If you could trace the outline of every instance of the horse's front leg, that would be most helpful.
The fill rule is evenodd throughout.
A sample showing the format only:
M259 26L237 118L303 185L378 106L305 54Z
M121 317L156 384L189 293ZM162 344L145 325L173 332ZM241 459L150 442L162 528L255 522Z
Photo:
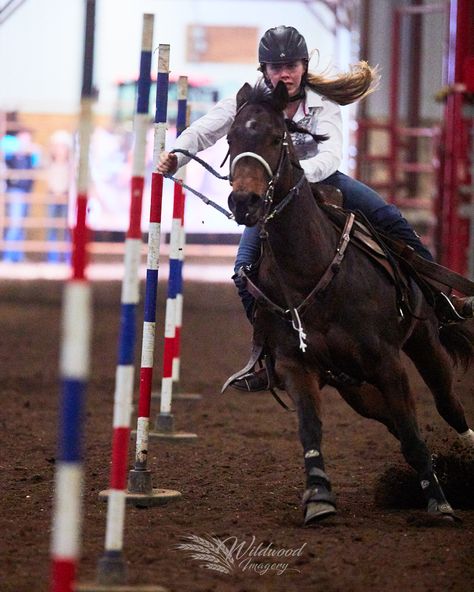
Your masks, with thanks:
M284 378L285 388L295 403L298 415L300 441L303 447L306 478L306 489L303 496L304 524L308 525L336 513L335 499L331 491L330 481L325 471L323 455L321 450L322 430L320 390L317 377L309 373L299 366L289 362L281 362L277 364L277 373Z

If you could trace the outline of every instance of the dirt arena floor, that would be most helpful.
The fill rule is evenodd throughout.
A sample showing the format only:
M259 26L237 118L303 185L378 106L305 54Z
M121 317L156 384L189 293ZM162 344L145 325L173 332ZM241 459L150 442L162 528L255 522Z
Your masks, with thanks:
M247 361L250 333L231 284L185 283L181 392L202 393L201 401L173 401L176 428L198 434L194 444L151 444L149 468L153 471L155 487L180 490L182 499L161 508L127 510L124 549L131 584L158 584L174 592L263 592L267 591L368 592L468 592L474 587L474 510L458 509L461 526L431 524L417 507L401 509L380 506L376 494L380 477L389 468L402 463L397 443L380 424L359 417L330 389L325 390L324 445L327 467L339 503L336 518L310 529L303 529L300 499L305 482L295 415L282 409L269 394L218 393L224 380ZM0 382L1 388L0 461L2 480L0 524L0 592L32 592L48 590L49 553L59 391L57 370L62 284L54 282L3 282L0 286ZM84 519L79 581L92 582L104 543L106 506L97 493L108 486L120 294L120 282L93 285L94 317L92 374L88 385L85 451ZM420 422L424 435L448 434L420 380L414 375ZM230 574L207 569L213 556L209 537L235 544ZM474 423L474 372L458 377L458 389L473 427ZM189 537L200 537L209 548L198 561L178 545L192 542ZM163 313L158 316L156 390L160 387ZM160 284L160 312L167 288ZM287 551L287 558L268 555L272 551ZM137 352L141 350L141 326L139 326ZM155 401L152 417L159 409Z

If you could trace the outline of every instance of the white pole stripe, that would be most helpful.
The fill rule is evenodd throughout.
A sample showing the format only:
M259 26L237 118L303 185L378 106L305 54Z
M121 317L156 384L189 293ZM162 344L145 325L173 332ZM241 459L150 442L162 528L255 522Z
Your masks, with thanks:
M166 134L167 128L167 123L154 123L154 138L153 161L153 169L155 170L159 161L159 157L161 153L165 150Z
M143 450L148 451L149 429L149 417L139 417L137 420L137 428L136 451L136 460L141 463L146 463L147 455L143 454Z
M175 324L178 328L182 326L182 321L183 299L183 295L184 294L180 293L176 295L176 305L175 320Z
M54 558L76 559L78 557L82 514L81 508L82 498L82 483L83 471L81 463L72 463L58 462L56 466L54 501L55 512L54 516L51 549Z
M141 358L141 368L153 368L154 354L155 332L155 322L147 322L145 321L143 325L142 349Z
M173 380L172 377L163 377L162 380L161 399L160 412L161 414L165 413L170 413L171 409L171 405L172 385Z
M117 550L122 552L122 536L124 524L125 510L125 491L119 490L111 489L108 496L107 521L108 528L106 534L105 548L109 551Z
M124 270L124 276L122 284L121 303L124 304L137 304L139 301L139 271L141 259L142 239L127 238L125 245Z
M116 369L116 386L114 400L114 410L113 427L129 427L130 423L132 407L132 399L134 375L134 366L119 365Z
M179 250L181 242L181 234L180 230L181 226L181 220L178 218L173 218L171 223L170 246L169 257L173 259L179 259L179 255L180 251Z
M181 260L184 260L185 237L186 236L185 231L184 225L180 225L179 242L179 254L178 258Z
M79 130L80 146L79 165L77 185L77 192L80 194L86 194L88 190L89 172L89 150L92 131L92 107L95 99L89 98L81 98L81 117L79 123Z
M169 73L170 49L170 44L160 44L159 47L158 71L158 73Z
M160 252L159 251L160 246L161 226L160 222L150 222L149 227L149 240L148 244L147 265L147 269L153 270L157 270L159 267Z
M165 338L173 338L175 335L175 320L176 300L173 298L167 298L166 305L165 328Z
M153 38L154 18L154 14L147 14L149 13L143 15L142 43L141 47L143 51L152 51L153 47Z
M134 132L135 140L133 154L132 176L144 177L146 170L146 145L147 133L149 125L149 114L136 113L134 121Z
M60 373L63 378L69 378L83 380L89 376L90 356L91 310L90 311L91 289L89 282L72 280L66 283L64 290L64 299L62 324L63 328L63 342L60 357Z

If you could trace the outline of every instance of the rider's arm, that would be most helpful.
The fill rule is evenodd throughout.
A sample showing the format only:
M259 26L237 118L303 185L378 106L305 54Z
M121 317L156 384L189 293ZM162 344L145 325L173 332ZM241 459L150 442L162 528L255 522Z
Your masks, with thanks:
M313 123L312 128L313 133L329 135L329 139L319 144L319 149L317 154L311 158L300 160L300 163L305 172L307 179L311 182L317 182L325 179L336 171L340 165L342 158L342 144L343 140L342 129L342 122L340 106L336 103L321 96L320 106L314 107Z
M234 97L230 97L222 100L212 107L208 113L194 122L194 123L181 133L174 144L174 148L184 149L189 151L190 153L195 154L213 145L222 137L227 134L234 119L236 110L236 102ZM190 159L182 154L177 154L178 160L178 168L189 162Z

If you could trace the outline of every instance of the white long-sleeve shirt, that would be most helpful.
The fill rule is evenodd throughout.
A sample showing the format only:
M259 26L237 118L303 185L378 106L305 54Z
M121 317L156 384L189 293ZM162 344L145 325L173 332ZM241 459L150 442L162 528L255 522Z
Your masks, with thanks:
M342 160L342 119L339 105L307 88L305 100L301 102L298 109L293 117L294 122L315 134L325 134L329 136L328 140L317 145L309 135L298 133L291 134L297 155L308 180L312 182L322 181L337 170ZM185 149L194 155L213 145L228 132L233 122L236 111L236 99L232 97L221 100L205 115L197 120L178 137L173 148ZM190 158L178 153L178 168L187 163Z

